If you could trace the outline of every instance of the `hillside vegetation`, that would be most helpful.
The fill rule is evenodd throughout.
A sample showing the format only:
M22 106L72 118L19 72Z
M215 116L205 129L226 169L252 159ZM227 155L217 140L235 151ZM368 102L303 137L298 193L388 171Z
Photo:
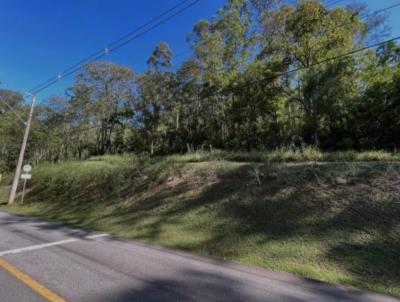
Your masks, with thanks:
M45 99L40 99L33 118L33 125L25 156L30 162L80 160L100 155L129 153L159 156L202 150L222 149L231 151L266 150L313 147L324 151L339 150L351 154L350 150L400 150L400 51L399 38L390 39L390 21L384 16L396 7L383 7L375 13L370 12L367 5L349 5L343 1L332 1L335 5L313 0L292 1L272 0L228 0L208 18L193 21L193 27L187 27L187 55L182 59L179 54L181 50L171 48L166 40L157 43L148 54L141 53L141 57L146 56L145 68L138 72L132 65L118 65L109 57L104 61L97 60L82 61L82 68L76 67L74 79L61 91ZM4 87L0 92L0 98L9 106L0 105L0 171L13 171L23 133L23 124L15 121L15 112L27 117L29 109L21 92L9 90ZM239 153L239 161L244 161ZM257 159L265 160L264 155Z
M365 153L363 158L376 161L346 162L293 162L266 162L240 162L217 159L225 153L213 153L205 153L155 158L128 156L110 156L96 157L83 162L72 161L60 164L43 164L34 169L33 184L28 191L27 202L24 206L2 207L15 212L53 219L91 229L102 230L122 237L138 239L171 247L219 256L241 262L273 269L288 271L303 276L336 283L350 285L400 296L400 260L399 256L400 244L400 161L377 161L376 155ZM241 154L251 160L255 154Z

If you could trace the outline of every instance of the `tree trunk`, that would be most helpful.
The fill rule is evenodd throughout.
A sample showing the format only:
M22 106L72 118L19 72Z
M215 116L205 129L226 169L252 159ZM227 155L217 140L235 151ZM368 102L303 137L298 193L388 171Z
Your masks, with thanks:
M179 128L180 119L180 115L179 110L176 114L176 121L175 122L176 124L175 127L177 131Z
M315 148L319 148L319 141L318 130L319 132L318 118L316 102L314 99L312 102L313 110L312 109L313 126L313 130L314 146Z
M151 156L155 155L154 154L154 136L152 132L151 131L147 131L149 142L149 151Z
M153 156L154 154L154 140L152 136L150 139L150 155Z

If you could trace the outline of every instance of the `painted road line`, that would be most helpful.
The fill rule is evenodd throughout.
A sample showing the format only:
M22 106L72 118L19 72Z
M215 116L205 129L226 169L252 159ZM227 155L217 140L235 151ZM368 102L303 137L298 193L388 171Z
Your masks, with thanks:
M70 239L69 239L58 241L47 243L24 247L0 252L0 257L3 256L11 254L16 254L24 252L36 250L54 246L62 245L74 242L81 241L82 241L82 239L76 238L72 238ZM108 236L108 234L95 234L97 235L93 235L84 237L84 239L94 239L102 237Z
M47 300L51 302L67 302L67 301L59 296L55 293L44 286L32 278L9 263L2 259L0 259L0 268L2 268L9 273L14 277L19 280L30 288L37 293L43 297Z
M94 239L104 237L110 236L108 234L104 233L101 234L99 234L87 236L86 235L85 239Z

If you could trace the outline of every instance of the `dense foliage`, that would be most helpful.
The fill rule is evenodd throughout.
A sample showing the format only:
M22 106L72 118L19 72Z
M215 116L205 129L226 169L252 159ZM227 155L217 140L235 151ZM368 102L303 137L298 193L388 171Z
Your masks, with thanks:
M28 153L31 160L64 160L70 158L85 158L91 155L112 154L128 152L155 154L166 154L205 149L244 150L273 150L279 148L301 148L313 146L322 150L373 150L380 149L393 150L399 147L400 135L397 130L400 125L400 79L399 75L400 47L393 41L376 48L335 59L331 59L370 44L386 25L380 16L364 17L365 8L358 6L331 8L318 1L301 1L296 5L284 5L278 0L229 0L212 19L199 21L187 37L194 54L179 67L173 65L174 54L166 43L160 43L148 59L148 71L137 75L130 68L107 62L97 62L87 65L77 76L74 85L68 89L64 97L54 97L42 103L36 112ZM11 167L14 163L22 135L22 125L5 106L0 113L0 160L5 167ZM0 96L12 105L15 110L26 116L26 109L18 93L2 90Z

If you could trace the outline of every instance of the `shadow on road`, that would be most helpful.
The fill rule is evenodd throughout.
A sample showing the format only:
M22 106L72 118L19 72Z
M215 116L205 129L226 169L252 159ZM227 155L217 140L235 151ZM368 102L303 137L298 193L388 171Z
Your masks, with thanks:
M295 285L276 282L276 286L268 284L267 280L255 281L250 287L239 279L234 279L226 275L215 273L207 273L191 270L186 270L173 277L166 279L159 279L141 280L142 286L123 288L113 292L106 292L95 297L95 301L102 302L118 301L119 302L131 302L135 301L146 302L180 302L184 301L209 302L303 302L322 302L375 302L384 301L388 302L397 300L387 297L380 297L356 290L339 288L322 283L306 280ZM264 289L268 286L268 290ZM265 282L264 285L260 282Z

